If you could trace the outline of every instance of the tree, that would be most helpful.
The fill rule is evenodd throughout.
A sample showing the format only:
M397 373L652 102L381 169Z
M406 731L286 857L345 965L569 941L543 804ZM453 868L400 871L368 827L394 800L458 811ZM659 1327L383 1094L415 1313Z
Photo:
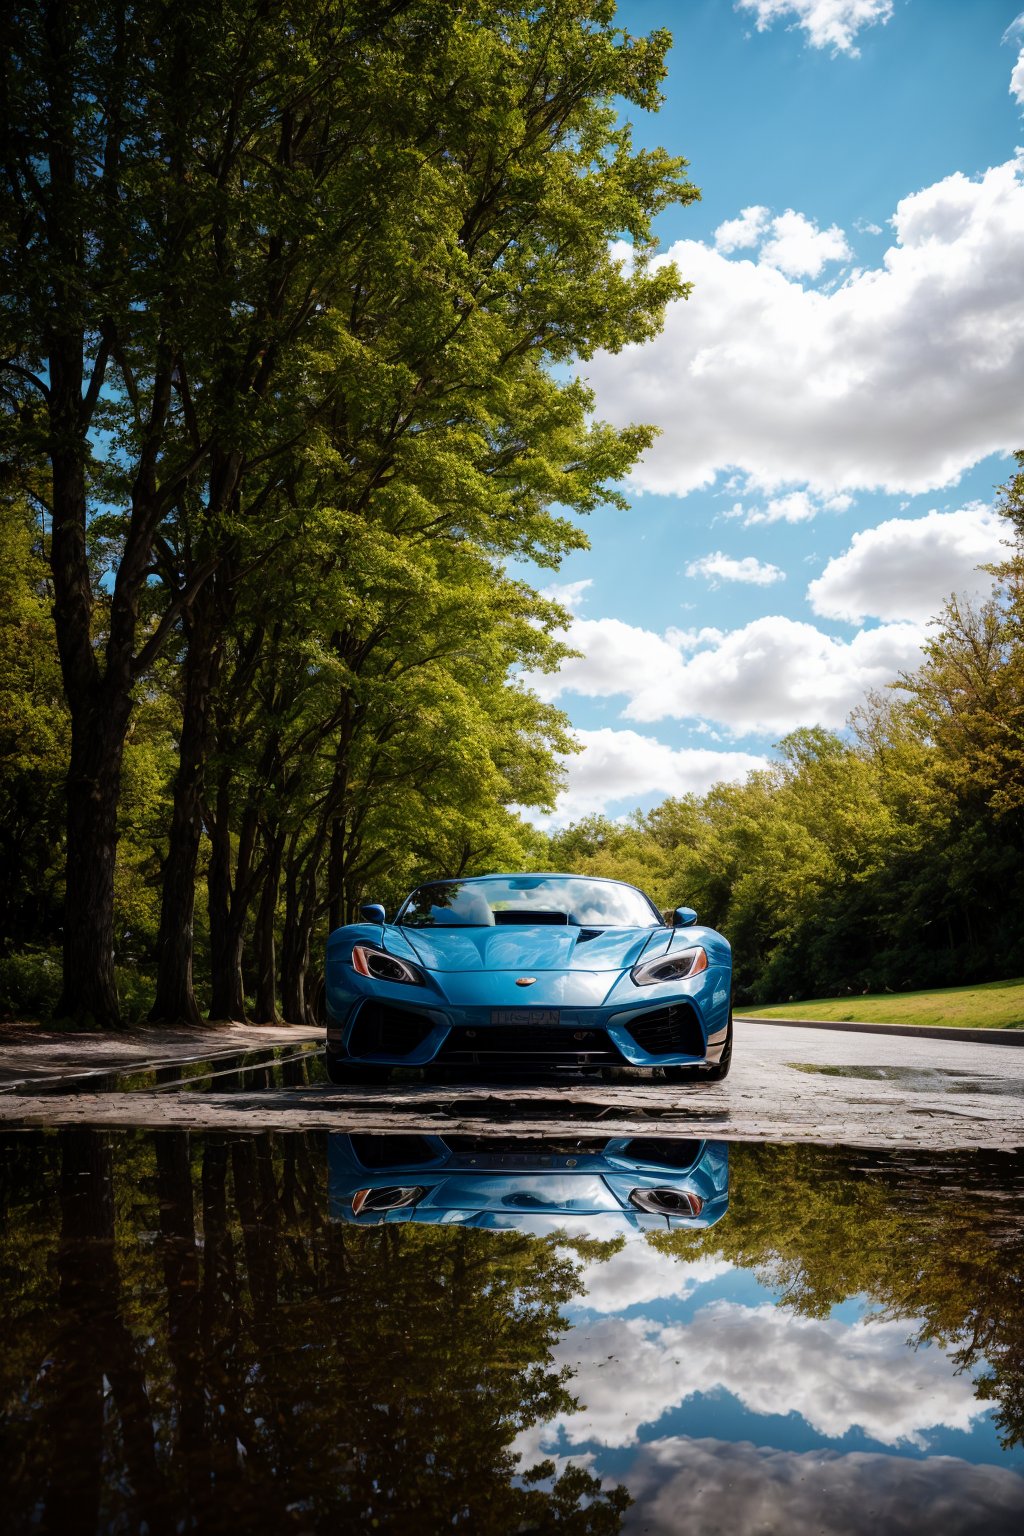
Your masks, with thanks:
M106 1025L116 1022L113 897L120 773L136 690L174 634L183 636L182 720L160 933L159 1014L196 1015L191 983L192 912L212 698L239 586L302 534L289 499L318 430L334 457L339 507L368 516L396 480L396 445L416 435L429 453L431 431L446 412L469 424L489 450L468 519L515 526L506 548L544 538L546 507L568 486L568 504L584 510L647 440L642 432L585 431L586 394L545 368L650 335L680 284L671 268L650 273L650 217L667 202L697 195L664 152L636 152L614 119L613 98L655 107L667 35L635 40L614 29L606 0L563 0L534 12L494 3L451 8L436 1L265 6L246 0L210 7L54 0L9 8L4 21L4 106L10 127L0 191L7 299L0 344L8 422L21 431L46 474L55 621L69 721L64 1013ZM116 553L108 583L95 583L88 548L99 526ZM537 457L532 430L562 428L562 448ZM625 230L637 257L627 273L607 246ZM454 492L458 461L444 467Z

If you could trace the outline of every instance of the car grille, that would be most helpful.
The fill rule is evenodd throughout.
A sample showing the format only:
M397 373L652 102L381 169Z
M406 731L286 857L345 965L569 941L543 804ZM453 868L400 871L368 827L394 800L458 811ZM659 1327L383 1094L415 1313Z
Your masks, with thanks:
M359 1012L348 1043L349 1054L354 1057L379 1055L400 1056L410 1054L424 1041L434 1027L432 1021L422 1015L371 1001L363 1004Z
M423 1136L396 1134L371 1135L365 1134L356 1134L351 1137L352 1150L364 1168L377 1169L426 1165L443 1161L443 1156L432 1143Z
M470 1064L499 1057L520 1058L541 1058L539 1064L576 1063L587 1061L610 1063L623 1060L604 1029L574 1029L527 1025L511 1026L456 1027L452 1030L439 1053L438 1060L455 1064Z
M653 1163L682 1170L691 1168L697 1161L705 1144L701 1139L633 1138L621 1150L619 1155L644 1163Z
M705 1039L695 1012L687 1004L674 1004L668 1007L637 1016L624 1025L639 1047L651 1055L684 1054L703 1057L706 1053Z

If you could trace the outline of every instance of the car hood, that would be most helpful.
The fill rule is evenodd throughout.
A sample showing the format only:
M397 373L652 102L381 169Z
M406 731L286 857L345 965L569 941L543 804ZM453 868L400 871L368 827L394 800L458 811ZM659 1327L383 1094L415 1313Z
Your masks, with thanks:
M488 971L552 971L556 970L621 971L632 967L647 948L652 953L666 946L671 932L663 928L589 930L574 927L514 925L458 929L389 928L385 930L386 946L399 955L410 951L426 970L445 972Z

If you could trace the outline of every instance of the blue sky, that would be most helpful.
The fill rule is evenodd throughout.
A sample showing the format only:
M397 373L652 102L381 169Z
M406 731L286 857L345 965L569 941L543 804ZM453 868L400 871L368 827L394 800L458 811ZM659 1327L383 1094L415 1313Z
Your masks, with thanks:
M631 115L636 141L686 155L703 201L660 217L660 247L695 284L691 300L671 307L662 337L586 367L602 419L655 421L663 434L626 484L630 513L606 509L585 520L592 547L567 559L555 587L577 616L569 637L586 657L533 684L567 710L586 750L572 762L559 820L603 809L614 816L758 767L788 730L815 722L838 729L867 692L917 664L929 619L953 590L985 596L991 583L977 566L999 556L1001 528L988 508L1024 435L1024 133L1024 21L1014 0L634 0L619 6L619 21L635 33L666 26L674 35L662 112Z

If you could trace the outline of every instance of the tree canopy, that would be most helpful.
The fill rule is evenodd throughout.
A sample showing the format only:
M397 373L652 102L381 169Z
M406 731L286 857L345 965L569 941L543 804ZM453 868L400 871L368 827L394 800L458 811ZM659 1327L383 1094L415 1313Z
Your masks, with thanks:
M535 9L493 0L351 0L271 7L243 0L217 5L52 1L9 8L2 23L7 150L0 179L4 305L0 315L0 391L12 506L27 502L38 519L34 558L45 559L63 698L63 911L59 935L65 981L57 1012L107 1026L119 1018L115 968L122 892L147 878L158 887L159 916L145 912L157 1017L199 1019L194 965L211 936L216 1005L243 1001L239 932L252 947L262 1014L273 1016L279 980L292 1016L304 1015L310 934L327 911L351 910L358 875L388 860L369 830L398 817L385 846L408 861L400 835L418 818L420 839L459 866L515 846L506 804L550 804L565 723L515 685L514 670L556 663L558 611L504 571L518 557L550 567L585 538L572 516L619 497L613 487L651 437L642 425L616 431L591 418L591 398L574 373L582 358L654 335L668 300L687 290L672 266L652 267L651 219L668 203L696 198L680 157L634 147L619 106L656 109L669 35L629 36L606 0L559 0ZM175 772L153 796L165 813L140 831L150 848L116 853L131 832L132 743L142 730L152 768L171 748ZM195 907L204 872L212 888L207 914ZM164 695L164 745L151 734ZM613 250L623 236L633 243L628 265Z

